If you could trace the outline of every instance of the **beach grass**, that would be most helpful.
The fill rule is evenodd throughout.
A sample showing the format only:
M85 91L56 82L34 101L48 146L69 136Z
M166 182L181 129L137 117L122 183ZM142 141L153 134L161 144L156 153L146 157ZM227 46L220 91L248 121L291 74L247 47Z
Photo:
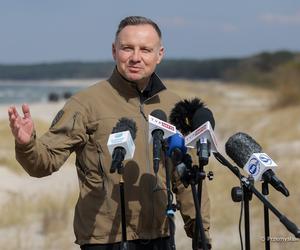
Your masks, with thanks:
M18 162L16 161L15 156L14 147L15 147L13 135L11 133L8 120L1 119L0 122L0 136L1 134L0 143L0 165L8 167L11 170L17 173L19 173L23 172L23 170ZM39 135L45 132L46 132L49 127L49 123L46 122L38 119L36 119L35 122L35 128Z

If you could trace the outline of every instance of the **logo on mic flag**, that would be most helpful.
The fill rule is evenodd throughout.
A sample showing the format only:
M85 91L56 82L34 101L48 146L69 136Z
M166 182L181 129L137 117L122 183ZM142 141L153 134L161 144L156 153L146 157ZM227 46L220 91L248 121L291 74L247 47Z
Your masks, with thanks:
M253 177L255 181L261 181L262 179L262 175L269 169L273 169L278 166L277 165L267 154L263 153L254 153L250 158L246 164L245 163L244 169L247 173Z
M149 133L149 144L152 140L152 136L151 134L153 130L158 129L162 130L164 133L163 138L165 139L175 134L176 134L176 127L173 125L157 118L151 115L148 115Z
M255 176L259 173L260 168L260 164L258 160L256 158L252 158L251 160L250 158L248 169L249 173L254 177Z
M267 154L261 153L261 156L260 154L259 159L267 165L272 165L273 161L272 160Z
M198 140L205 140L205 141L209 140L211 144L211 151L214 152L218 152L217 145L217 141L210 123L208 120L207 122L202 125L185 137L185 146L188 147L195 148Z
M126 150L126 154L124 160L131 159L133 158L135 147L133 140L129 131L124 131L122 132L121 132L110 134L109 138L107 143L108 149L111 155L112 155L115 148L118 147L122 147Z

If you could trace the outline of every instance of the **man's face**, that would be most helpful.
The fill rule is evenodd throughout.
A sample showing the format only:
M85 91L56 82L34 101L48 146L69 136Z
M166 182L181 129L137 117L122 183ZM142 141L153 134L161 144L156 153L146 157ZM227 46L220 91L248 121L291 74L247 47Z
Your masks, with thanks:
M163 48L159 37L154 28L148 24L143 25L133 25L127 26L121 30L115 42L112 47L112 51L113 57L116 62L117 68L121 75L130 81L138 83L140 87L145 87L148 82L151 75L154 71L157 64L159 64L163 56L164 49Z

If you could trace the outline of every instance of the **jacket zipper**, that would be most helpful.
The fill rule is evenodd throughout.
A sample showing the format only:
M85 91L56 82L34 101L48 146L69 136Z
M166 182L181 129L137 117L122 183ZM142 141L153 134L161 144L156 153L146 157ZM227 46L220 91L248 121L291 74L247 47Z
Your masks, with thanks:
M101 145L98 143L96 143L98 155L98 168L99 174L101 177L103 181L102 184L103 190L105 187L105 173L103 167L101 156L101 155L103 152Z
M144 112L144 107L142 103L140 105L140 112L145 120L144 125L144 130L145 140L146 148L145 152L146 156L146 172L148 173L152 172L150 171L150 167L149 150L148 137L147 124L148 120L147 117Z
M101 155L103 152L100 144L98 143L96 143L97 147L98 157L99 162L98 160L98 166L99 174L103 179L104 175L104 171L102 163Z
M74 116L73 114L73 119L72 130L73 130L75 126L75 122L77 118L77 117L79 114L79 112L75 112Z

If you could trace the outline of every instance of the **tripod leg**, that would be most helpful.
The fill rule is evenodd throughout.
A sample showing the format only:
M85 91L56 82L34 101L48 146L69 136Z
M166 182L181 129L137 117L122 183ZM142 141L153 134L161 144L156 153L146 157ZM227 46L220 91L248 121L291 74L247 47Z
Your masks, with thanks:
M200 205L198 200L196 188L194 184L191 184L191 185L193 196L195 206L196 214L196 219L195 223L196 223L194 235L193 244L193 249L198 249L199 238L199 234L201 238L202 248L203 250L207 250L207 242L206 238L202 221L201 213L200 209ZM199 231L200 228L200 233ZM199 230L196 230L197 229Z

